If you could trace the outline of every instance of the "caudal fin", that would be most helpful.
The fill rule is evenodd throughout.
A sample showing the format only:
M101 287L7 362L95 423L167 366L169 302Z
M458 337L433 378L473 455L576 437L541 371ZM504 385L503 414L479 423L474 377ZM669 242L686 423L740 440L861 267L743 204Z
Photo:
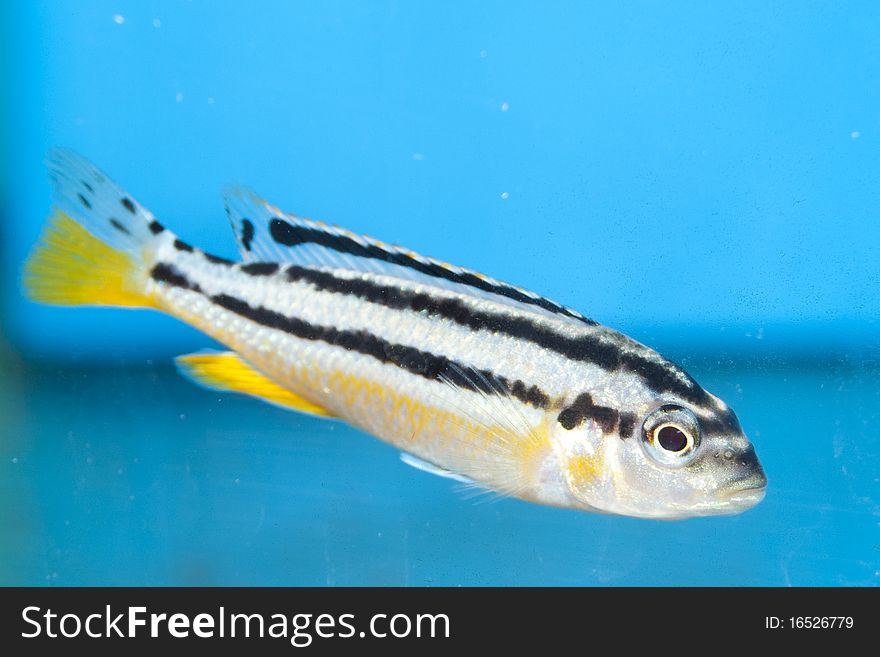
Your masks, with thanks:
M146 269L157 239L165 230L148 211L83 157L70 150L56 149L51 152L48 163L53 185L54 212L47 224L37 245L25 265L23 281L26 294L35 301L60 305L154 306L154 302L146 292Z

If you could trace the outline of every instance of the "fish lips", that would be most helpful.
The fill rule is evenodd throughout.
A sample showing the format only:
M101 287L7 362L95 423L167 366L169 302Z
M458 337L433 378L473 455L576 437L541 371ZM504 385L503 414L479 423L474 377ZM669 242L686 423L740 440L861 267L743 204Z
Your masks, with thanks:
M768 481L765 473L758 459L753 446L749 445L748 448L734 458L742 475L728 482L719 492L719 497L725 506L730 506L733 512L738 512L753 507L763 500L766 494L766 489Z
M721 500L738 512L753 507L762 501L766 494L767 478L760 466L757 471L746 477L736 480L724 488L719 495Z

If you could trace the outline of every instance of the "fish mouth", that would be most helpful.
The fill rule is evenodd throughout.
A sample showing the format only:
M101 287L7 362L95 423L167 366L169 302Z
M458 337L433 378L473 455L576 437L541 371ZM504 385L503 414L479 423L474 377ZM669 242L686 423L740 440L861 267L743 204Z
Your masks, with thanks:
M722 494L723 499L732 507L739 510L744 510L754 507L763 500L766 494L766 485L760 487L746 488L733 491L727 491Z
M719 497L738 511L750 508L762 501L766 494L767 478L758 460L753 447L750 446L746 453L741 456L741 465L745 466L743 475L731 481L719 491Z
M742 479L734 482L724 490L720 492L719 496L726 504L738 511L742 511L755 506L763 500L766 494L767 479L762 470Z

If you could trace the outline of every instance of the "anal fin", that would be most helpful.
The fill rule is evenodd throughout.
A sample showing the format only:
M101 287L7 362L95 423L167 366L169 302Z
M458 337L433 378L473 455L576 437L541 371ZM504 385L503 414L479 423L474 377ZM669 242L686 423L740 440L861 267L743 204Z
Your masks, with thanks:
M201 386L211 389L246 394L287 409L323 417L334 417L329 411L306 400L276 383L250 365L234 352L204 352L179 356L174 360L182 374Z

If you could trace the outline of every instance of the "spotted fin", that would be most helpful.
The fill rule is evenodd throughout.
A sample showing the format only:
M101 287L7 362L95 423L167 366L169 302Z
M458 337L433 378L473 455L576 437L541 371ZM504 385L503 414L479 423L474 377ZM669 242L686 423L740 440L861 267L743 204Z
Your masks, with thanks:
M245 261L288 262L304 267L337 268L389 276L483 298L524 311L581 324L596 324L577 312L527 290L509 285L474 271L423 256L402 247L392 245L334 226L285 213L263 200L245 187L231 187L225 195L226 209Z
M400 458L402 462L414 468L431 474L450 479L469 485L476 485L476 482L464 476L439 467L412 455L402 451Z
M37 245L25 266L23 283L26 292L32 300L59 305L156 306L145 292L147 262L151 249L164 229L141 205L87 160L70 150L57 149L50 152L48 165L53 187L54 213L50 218Z
M139 256L144 246L165 229L148 210L83 156L67 148L56 148L49 152L47 163L52 184L52 199L57 208L75 220L98 239L116 249Z
M234 352L203 352L176 357L176 364L183 375L204 387L215 390L234 392L249 395L286 409L323 417L334 417L329 411L302 398L279 385L255 369Z

